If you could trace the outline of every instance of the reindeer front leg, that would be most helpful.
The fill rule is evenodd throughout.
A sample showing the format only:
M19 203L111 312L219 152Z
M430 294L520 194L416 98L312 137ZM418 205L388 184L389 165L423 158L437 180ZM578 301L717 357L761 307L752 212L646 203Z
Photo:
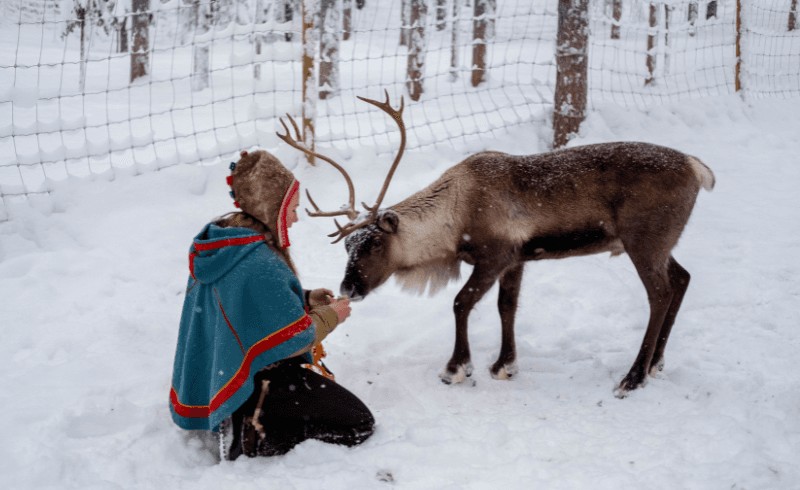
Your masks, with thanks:
M454 352L445 369L440 375L443 382L448 384L461 382L472 374L472 366L468 338L468 317L474 306L492 286L499 275L496 267L480 263L476 264L470 277L465 285L457 295L454 302L454 310L456 326L456 335Z

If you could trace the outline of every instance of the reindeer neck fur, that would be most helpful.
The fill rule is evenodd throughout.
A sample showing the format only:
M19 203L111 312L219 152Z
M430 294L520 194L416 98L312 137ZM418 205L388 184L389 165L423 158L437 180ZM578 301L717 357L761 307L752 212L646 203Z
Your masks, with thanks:
M462 168L454 167L445 172L441 177L428 187L390 208L400 216L399 227L392 246L392 256L390 260L399 265L394 275L404 289L415 290L421 295L430 284L429 294L433 295L450 282L460 277L460 266L457 257L458 244L463 234L463 218L456 212L468 182Z

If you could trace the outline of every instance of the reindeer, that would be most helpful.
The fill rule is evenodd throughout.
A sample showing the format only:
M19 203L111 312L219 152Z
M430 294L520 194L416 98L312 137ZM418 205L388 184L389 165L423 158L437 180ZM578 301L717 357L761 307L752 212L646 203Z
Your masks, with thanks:
M347 216L350 221L343 227L336 222L335 243L344 238L348 260L340 291L354 301L362 300L394 274L403 287L422 291L429 285L431 295L452 280L458 280L461 260L475 267L454 302L456 332L454 352L440 376L444 383L459 383L473 373L467 332L469 312L499 279L498 307L502 326L502 341L499 357L489 370L494 379L511 379L517 372L514 323L525 262L611 252L611 256L628 253L646 290L651 312L642 345L631 369L614 391L618 398L646 383L646 377L663 369L665 347L691 276L671 255L694 206L699 189L713 190L715 179L711 170L696 158L666 147L634 142L605 143L558 150L543 154L520 156L491 151L475 154L447 170L431 185L386 210L379 208L405 147L406 134L402 116L404 100L397 111L390 106L388 91L384 103L358 97L385 112L397 122L401 136L400 148L374 206L363 205L367 213L356 211L353 183L341 165L306 148L292 117L296 140L282 121L286 135L277 135L294 148L330 163L343 174L350 192L348 209L323 213L306 192L315 212L306 210L311 217Z

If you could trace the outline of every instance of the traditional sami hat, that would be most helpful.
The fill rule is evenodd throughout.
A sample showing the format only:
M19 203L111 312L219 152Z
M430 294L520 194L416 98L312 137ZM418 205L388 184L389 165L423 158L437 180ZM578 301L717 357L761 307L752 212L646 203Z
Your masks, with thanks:
M277 240L278 246L285 248L289 246L287 219L288 205L299 190L299 184L290 171L285 168L277 158L265 151L260 150L250 153L242 151L240 160L230 164L231 174L226 180L232 189L231 196L235 199L234 204L248 214L259 220L273 232Z

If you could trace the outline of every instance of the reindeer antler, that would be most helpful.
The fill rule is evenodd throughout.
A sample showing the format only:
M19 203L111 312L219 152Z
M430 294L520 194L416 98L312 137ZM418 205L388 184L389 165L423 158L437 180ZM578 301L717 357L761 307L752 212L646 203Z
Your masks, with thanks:
M321 212L311 197L307 189L306 194L310 201L316 212L312 213L306 209L309 216L316 217L329 217L347 215L350 220L354 220L359 214L355 209L355 193L352 181L346 171L337 163L329 158L314 152L299 143L298 140L303 141L297 125L291 116L287 114L287 116L294 129L297 136L297 140L291 137L289 130L282 118L280 120L287 134L283 135L276 133L278 137L291 146L305 153L321 159L329 163L342 173L347 183L349 192L349 209L330 212Z
M344 227L334 220L337 230L328 237L338 237L331 243L336 243L348 235L374 221L377 217L378 211L396 169L402 157L406 143L406 129L401 115L404 109L404 99L401 95L400 109L396 110L391 107L388 91L385 89L386 101L382 103L373 100L358 96L359 99L380 108L395 120L401 132L401 143L396 157L388 174L375 204L371 207L362 202L363 207L370 213L367 218L354 223L360 214L354 208L355 196L352 181L346 171L338 164L329 158L316 153L307 148L291 138L289 130L281 118L281 123L286 131L286 135L277 134L280 138L294 148L308 154L319 158L329 163L342 173L347 182L350 194L348 209L335 212L322 212L313 201L308 190L306 194L316 211L314 214L306 210L310 217L329 217L347 215L350 220ZM297 136L297 140L302 141L297 125L291 117L287 114Z

